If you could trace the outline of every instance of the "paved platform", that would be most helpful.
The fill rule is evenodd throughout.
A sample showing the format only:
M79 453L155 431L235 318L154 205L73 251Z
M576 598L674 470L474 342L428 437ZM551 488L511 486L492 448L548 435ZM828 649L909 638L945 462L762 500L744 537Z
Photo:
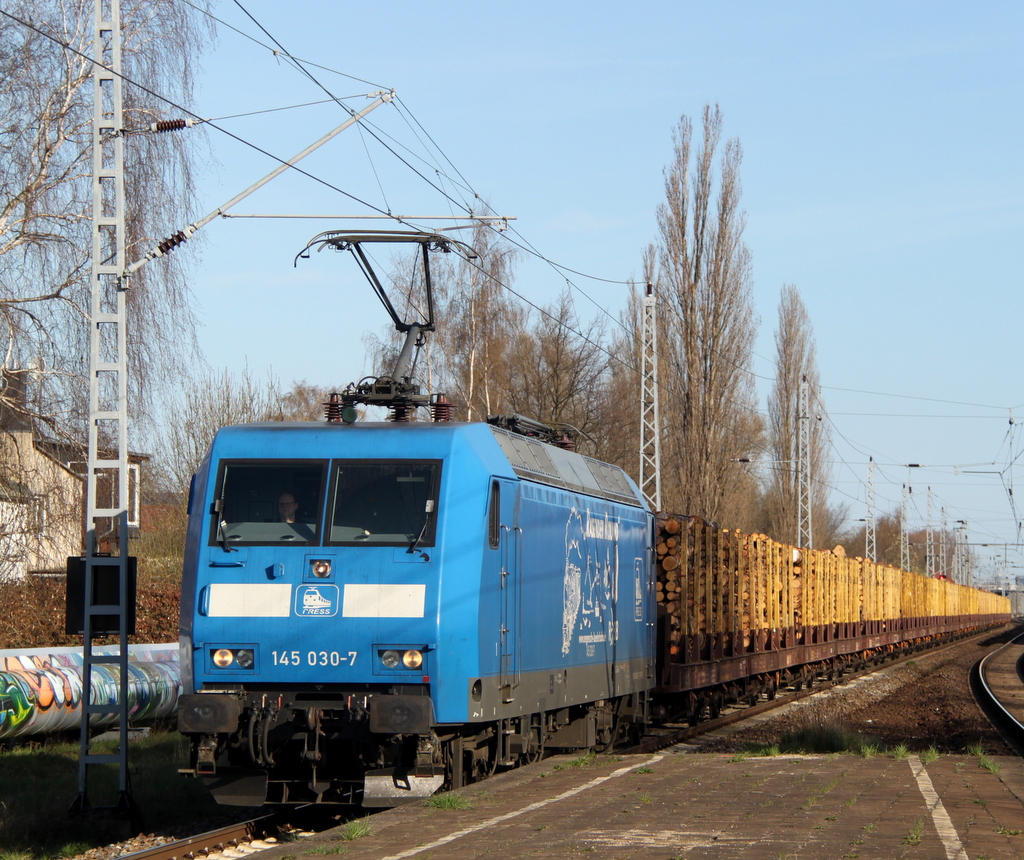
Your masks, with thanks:
M649 755L582 760L563 756L498 776L460 792L467 808L444 808L418 803L368 817L369 834L350 842L339 837L345 828L325 832L299 844L282 845L261 856L344 854L346 860L385 860L501 857L681 860L708 858L767 860L810 860L814 858L956 860L1017 860L1024 857L1024 760L1008 757L943 756L926 764L915 754L901 760L881 755L865 758L852 755L751 758L672 751Z

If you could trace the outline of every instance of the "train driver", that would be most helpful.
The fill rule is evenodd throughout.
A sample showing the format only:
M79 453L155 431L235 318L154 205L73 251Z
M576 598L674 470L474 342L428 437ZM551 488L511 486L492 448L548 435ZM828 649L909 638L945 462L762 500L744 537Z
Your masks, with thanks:
M296 516L299 504L294 494L290 492L283 492L278 499L278 504L279 518L281 522L292 523L296 523Z

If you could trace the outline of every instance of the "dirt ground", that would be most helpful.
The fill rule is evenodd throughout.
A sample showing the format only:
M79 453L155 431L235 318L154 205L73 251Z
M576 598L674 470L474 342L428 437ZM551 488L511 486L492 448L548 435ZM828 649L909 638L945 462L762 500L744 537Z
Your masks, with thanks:
M835 726L876 738L883 748L904 744L913 752L934 746L941 753L963 752L969 746L980 742L990 754L1013 755L987 720L973 699L969 681L971 668L986 654L1013 638L1020 630L1008 631L963 642L936 654L925 654L848 685L841 685L827 692L803 701L779 716L771 716L757 724L700 744L700 751L739 751L750 745L775 743L785 734L809 727Z

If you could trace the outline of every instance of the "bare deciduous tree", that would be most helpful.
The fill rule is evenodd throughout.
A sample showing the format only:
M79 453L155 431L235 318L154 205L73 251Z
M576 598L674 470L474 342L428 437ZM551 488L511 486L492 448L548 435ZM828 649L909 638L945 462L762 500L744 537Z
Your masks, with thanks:
M735 139L721 143L723 119L717 106L703 111L702 137L695 149L691 119L683 116L674 134L674 158L665 171L666 200L658 208L657 287L661 304L659 340L663 427L663 492L666 508L681 512L699 514L731 526L741 526L752 513L753 483L734 461L759 446L762 424L758 414L750 365L758 321L751 302L750 254L743 240L744 217L739 207L741 147Z
M31 367L40 378L30 405L55 435L80 434L88 354L89 272L91 252L91 163L93 0L10 0L0 18L0 172L0 320L4 369ZM167 105L151 92L181 103L189 102L193 81L192 61L208 34L193 8L166 0L123 0L122 13L126 174L126 220L129 261L139 256L181 222L181 213L192 208L195 194L191 168L195 138L142 134L152 121L166 116ZM130 407L136 416L149 414L156 381L173 377L194 352L194 316L180 259L166 258L139 271L130 283L129 310Z
M505 287L513 282L516 251L491 228L481 224L474 230L472 246L477 256L473 259L462 259L454 268L439 334L448 363L448 371L453 393L466 405L465 421L483 420L501 410L501 394L510 388L509 347L524 320L524 313L510 298Z
M798 290L794 285L785 285L781 292L775 336L776 356L776 375L768 403L767 460L765 474L764 513L767 533L779 540L796 540L797 498L798 420L806 420L809 435L812 519L814 546L833 545L839 537L846 514L846 507L830 505L831 470L829 456L830 440L821 392L812 325ZM806 381L808 389L808 415L802 419L799 413L799 393L802 381Z
M201 463L217 431L224 426L262 421L315 420L323 417L322 405L326 395L304 381L293 383L292 389L284 390L277 378L271 375L263 382L257 380L247 368L239 376L227 371L199 371L187 378L177 389L168 411L168 416L154 442L160 456L153 466L155 472L154 487L169 503L187 499L191 478Z
M508 349L509 375L505 381L501 399L511 411L551 425L567 424L592 438L603 436L597 405L605 378L608 359L603 347L604 333L602 325L596 321L583 326L575 310L569 292L565 291L560 296L557 303L544 308L532 325L521 327Z
M626 308L620 315L620 326L607 341L608 347L607 369L602 382L595 394L594 406L596 426L594 435L598 443L597 456L601 459L618 465L639 482L639 456L641 427L640 414L641 378L641 321L640 292L631 285Z

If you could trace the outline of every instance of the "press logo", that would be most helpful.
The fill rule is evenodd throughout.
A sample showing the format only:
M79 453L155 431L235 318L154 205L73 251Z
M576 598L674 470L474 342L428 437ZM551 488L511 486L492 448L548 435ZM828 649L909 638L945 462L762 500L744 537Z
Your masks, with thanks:
M337 614L339 603L339 590L337 586L331 585L304 585L297 589L295 599L295 614L299 616L316 617L329 617Z

